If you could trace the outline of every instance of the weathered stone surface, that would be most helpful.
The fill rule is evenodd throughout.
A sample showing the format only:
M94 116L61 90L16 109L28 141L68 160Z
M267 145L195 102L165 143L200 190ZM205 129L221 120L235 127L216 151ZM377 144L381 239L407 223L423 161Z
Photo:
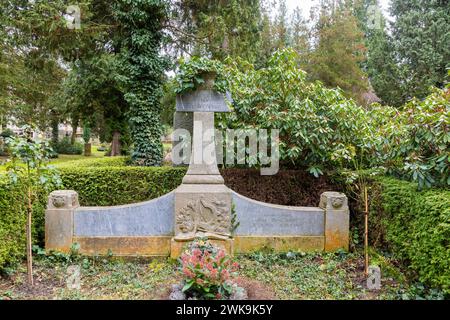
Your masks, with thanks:
M51 192L48 199L48 203L47 208L50 209L70 209L79 208L78 193L72 190L57 190L52 192Z
M69 190L60 190L54 191L49 195L48 205L45 215L45 246L47 250L56 250L64 252L69 252L73 242L73 218L74 210L79 207L78 199L78 195L75 191Z
M266 203L247 198L234 192L232 193L233 200L235 207L237 218L240 224L235 233L238 236L248 235L255 236L271 236L275 235L286 236L322 236L324 233L324 209L313 207L295 207L276 205Z
M345 194L337 192L325 192L321 195L319 207L325 210L337 210L341 209L344 210L349 207L348 206L348 200Z
M349 244L349 211L347 198L344 193L330 192L326 192L321 195L320 207L325 209L325 251L334 251L340 249L348 250Z
M173 218L174 202L174 193L172 192L163 196L143 203L120 206L108 207L82 207L76 210L74 214L74 235L78 237L111 237L116 236L127 237L172 235L174 228Z
M171 247L171 256L176 257L180 255L182 248L187 242L199 237L206 237L211 241L221 241L226 244L230 240L231 234L231 192L225 185L217 166L216 145L214 138L214 112L194 112L194 123L191 158L189 168L181 186L175 190L175 235ZM228 249L232 254L232 245Z
M227 104L228 100L231 104L231 96L228 94L225 95L212 90L197 90L192 92L188 92L180 95L177 95L176 100L176 110L180 112L231 112Z
M183 180L183 183L188 184L196 183L213 184L223 184L224 180L221 176L217 165L216 148L214 140L214 114L209 112L194 112L194 131L192 143L192 150L189 168L186 175Z
M324 251L324 236L234 236L234 249L236 254L245 254L265 248L272 249L276 252L301 251L307 252L310 251Z
M111 253L115 256L169 256L170 252L170 246L171 236L152 236L150 237L75 237L73 241L80 245L80 253L87 255L104 255Z
M223 185L207 185L183 184L175 190L175 235L176 239L187 239L191 240L200 236L206 236L210 238L225 239L229 237L231 233L231 193L229 189Z
M189 132L191 139L193 135L193 113L191 112L178 112L178 111L174 113L173 125L174 131L179 129L183 129ZM190 154L182 154L179 156L183 157L181 158L186 157L185 163L183 164L174 164L174 166L187 166L190 161ZM175 141L175 139L172 139L172 150L175 149L178 144L182 143L182 141Z
M175 284L171 286L173 287L169 296L169 300L184 300L186 299L186 295L182 292L183 284Z
M183 183L186 184L201 184L205 185L212 184L224 184L224 180L222 176L220 175L186 175L183 179Z
M68 251L74 242L79 242L81 253L96 255L111 252L115 255L131 256L136 255L149 256L170 255L174 258L178 257L189 242L198 237L205 237L215 244L224 248L229 254L233 254L235 240L237 253L245 253L264 248L271 248L277 251L301 250L303 251L348 249L349 235L349 212L347 198L343 193L327 192L322 194L319 207L294 207L275 205L252 200L233 192L225 186L217 166L217 147L214 135L214 112L223 112L226 105L224 97L212 91L213 83L211 75L206 74L204 86L194 93L178 97L177 108L188 113L177 112L174 119L176 129L183 127L192 133L192 149L189 168L182 185L173 192L159 198L143 203L111 207L79 207L77 194L73 191L57 191L50 194L46 216L46 248ZM237 219L239 223L234 241L231 234L232 204L234 200Z

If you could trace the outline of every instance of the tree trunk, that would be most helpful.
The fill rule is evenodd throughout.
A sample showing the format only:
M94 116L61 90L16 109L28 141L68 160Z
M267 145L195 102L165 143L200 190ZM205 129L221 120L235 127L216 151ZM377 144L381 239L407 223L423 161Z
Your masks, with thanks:
M84 155L87 156L91 156L92 152L91 143L85 143L84 148Z
M113 138L111 148L111 156L120 156L121 154L120 138L120 134L118 131L114 131L113 136Z
M3 115L0 115L0 133L4 131L6 128L6 122L5 118L7 118Z
M73 129L71 139L71 144L74 145L75 143L76 138L76 134L78 127L79 120L78 119L74 119L74 121L72 123L72 127Z
M365 212L365 224L364 241L365 261L365 275L368 276L369 260L368 249L369 251L368 238L368 216L369 212L368 199L368 195L367 186L364 186L364 192Z
M28 282L30 286L34 285L33 275L32 262L32 206L31 195L31 191L29 188L28 192L28 196L27 217L26 231L27 245L27 264Z
M52 135L52 139L51 141L54 148L58 143L59 137L59 120L55 111L51 111L51 115L52 119L51 118Z

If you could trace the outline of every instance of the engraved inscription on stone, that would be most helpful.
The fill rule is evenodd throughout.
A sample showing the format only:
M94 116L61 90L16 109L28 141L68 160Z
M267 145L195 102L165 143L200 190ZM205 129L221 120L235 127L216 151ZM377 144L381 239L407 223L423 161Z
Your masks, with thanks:
M176 111L185 112L230 112L227 102L232 102L231 97L229 93L225 94L226 95L210 90L197 90L197 91L185 93L177 96L176 101Z

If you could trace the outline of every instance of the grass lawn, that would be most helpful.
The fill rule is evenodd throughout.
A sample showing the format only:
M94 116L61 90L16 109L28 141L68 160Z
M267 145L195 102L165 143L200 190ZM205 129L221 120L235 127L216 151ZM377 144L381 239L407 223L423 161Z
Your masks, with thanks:
M97 150L97 146L92 146L92 155L88 157L87 157L83 155L67 155L61 154L57 157L59 158L51 159L50 164L56 165L62 163L70 161L78 160L82 160L95 158L99 158L104 157L105 153L104 151L99 151ZM4 164L0 166L0 173L1 173L6 171L6 165ZM6 161L8 159L5 157L0 157L0 164Z
M24 263L12 274L0 277L0 299L167 299L171 286L180 281L181 277L178 268L178 262L165 259L144 260L140 259L133 260L120 258L82 257L70 258L64 255L46 256L42 255L35 258L35 285L31 290L26 283L26 268ZM407 285L402 274L392 266L383 271L381 290L370 291L366 287L366 282L363 272L363 256L358 253L294 253L289 255L260 252L236 257L241 267L238 281L246 287L250 298L257 299L402 299L415 298L414 293ZM66 288L67 269L68 265L78 265L81 269L81 291Z

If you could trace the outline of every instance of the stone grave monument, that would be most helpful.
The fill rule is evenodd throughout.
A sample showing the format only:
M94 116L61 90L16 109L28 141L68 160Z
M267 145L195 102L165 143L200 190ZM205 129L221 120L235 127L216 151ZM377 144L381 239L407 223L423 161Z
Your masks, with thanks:
M224 185L224 180L218 169L216 154L214 134L214 112L229 112L229 108L225 100L225 96L213 90L215 73L207 73L203 75L205 83L195 91L177 96L176 105L177 112L186 112L193 113L193 122L192 149L189 167L180 187L175 190L175 235L171 243L171 256L178 256L186 243L200 237L205 237L223 247L229 252L233 252L233 241L231 235L231 218L232 196L231 190Z
M277 252L296 251L332 251L340 249L348 250L349 241L349 211L347 198L344 194L335 192L324 192L318 200L318 207L298 207L275 205L247 198L226 187L218 169L214 136L214 112L230 112L226 100L230 98L213 90L214 84L214 74L204 74L205 84L195 91L186 93L177 97L177 111L193 119L193 130L189 168L180 185L177 189L158 198L139 203L107 207L84 207L79 205L77 191L59 190L50 193L45 219L45 246L47 250L56 250L69 253L74 242L78 244L80 253L90 255L99 255L112 253L116 256L165 256L178 257L186 244L198 237L205 237L231 254L247 253L264 248L270 248ZM232 234L232 206L239 224Z

